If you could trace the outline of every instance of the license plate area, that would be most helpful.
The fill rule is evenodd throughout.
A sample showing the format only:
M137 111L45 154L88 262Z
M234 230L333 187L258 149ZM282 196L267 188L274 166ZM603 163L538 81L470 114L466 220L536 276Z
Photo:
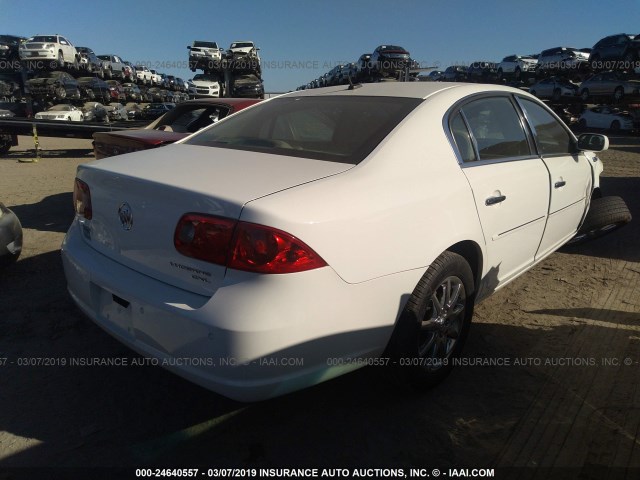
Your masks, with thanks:
M132 306L128 300L102 287L92 283L91 286L91 294L94 304L95 310L102 321L108 324L112 328L118 330L120 334L125 336L134 337Z

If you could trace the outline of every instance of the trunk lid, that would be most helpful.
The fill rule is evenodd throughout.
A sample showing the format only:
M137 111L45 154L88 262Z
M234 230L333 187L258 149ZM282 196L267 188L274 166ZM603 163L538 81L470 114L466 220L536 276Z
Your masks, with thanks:
M93 248L112 259L144 274L180 288L204 295L212 295L223 280L225 267L186 257L175 250L173 239L174 231L181 216L190 212L202 213L237 219L245 203L270 194L348 170L353 165L244 151L188 145L170 145L163 148L112 157L80 166L77 174L90 188L93 214L91 220L81 220L84 239Z

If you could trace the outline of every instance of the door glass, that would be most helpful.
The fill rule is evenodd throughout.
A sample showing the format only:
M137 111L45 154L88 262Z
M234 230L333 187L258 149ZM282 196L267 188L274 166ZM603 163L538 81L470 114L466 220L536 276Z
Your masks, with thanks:
M477 144L480 160L492 160L526 156L531 154L526 136L517 113L508 97L493 97L474 101L464 106L462 110Z
M475 161L477 160L471 139L469 133L460 113L458 112L451 121L451 132L453 136L461 158L464 163Z
M571 154L573 151L573 140L569 134L556 118L535 102L520 97L520 102L526 113L529 122L533 130L540 153L544 156L549 155Z

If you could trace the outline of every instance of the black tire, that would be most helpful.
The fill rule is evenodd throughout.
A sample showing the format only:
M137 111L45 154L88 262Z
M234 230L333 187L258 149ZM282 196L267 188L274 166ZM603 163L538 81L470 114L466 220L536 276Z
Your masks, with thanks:
M614 92L613 97L614 101L617 102L621 101L624 96L624 91L623 87L617 87Z
M633 73L634 69L639 65L634 65L637 59L637 54L632 51L625 53L623 60L624 66L623 70L627 70Z
M58 54L56 64L58 69L59 68L64 68L65 65L64 58L62 51L59 51Z
M585 88L585 89L582 90L580 96L582 101L586 103L589 99L589 90Z
M504 76L504 73L502 69L500 67L497 72L498 78L498 80L503 80Z
M474 302L474 287L473 276L470 266L463 257L455 253L446 251L437 258L426 271L408 300L395 328L386 351L386 357L390 358L389 368L394 380L418 390L424 390L441 382L450 372L453 367L453 358L459 357L470 326Z
M630 212L626 204L622 198L617 196L607 196L599 198L592 198L590 207L584 222L576 235L568 244L579 244L599 237L618 229L631 221L632 217Z
M6 139L0 138L0 155L4 155L4 154L8 153L12 145L12 141L10 139Z
M516 81L520 81L522 78L522 73L520 68L518 67L517 66L514 72L514 78Z
M111 68L109 68L106 73L106 78L109 79L113 79L113 72Z

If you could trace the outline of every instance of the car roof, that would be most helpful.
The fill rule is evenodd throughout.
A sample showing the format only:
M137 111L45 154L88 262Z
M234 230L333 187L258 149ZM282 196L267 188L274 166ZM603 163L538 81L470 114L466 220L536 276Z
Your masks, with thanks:
M363 84L355 89L349 90L349 86L344 85L299 91L288 93L283 96L311 96L334 95L357 96L380 96L414 98L420 98L424 99L448 92L452 95L462 98L475 93L492 92L527 93L519 89L498 85L448 82L383 82L377 83Z

